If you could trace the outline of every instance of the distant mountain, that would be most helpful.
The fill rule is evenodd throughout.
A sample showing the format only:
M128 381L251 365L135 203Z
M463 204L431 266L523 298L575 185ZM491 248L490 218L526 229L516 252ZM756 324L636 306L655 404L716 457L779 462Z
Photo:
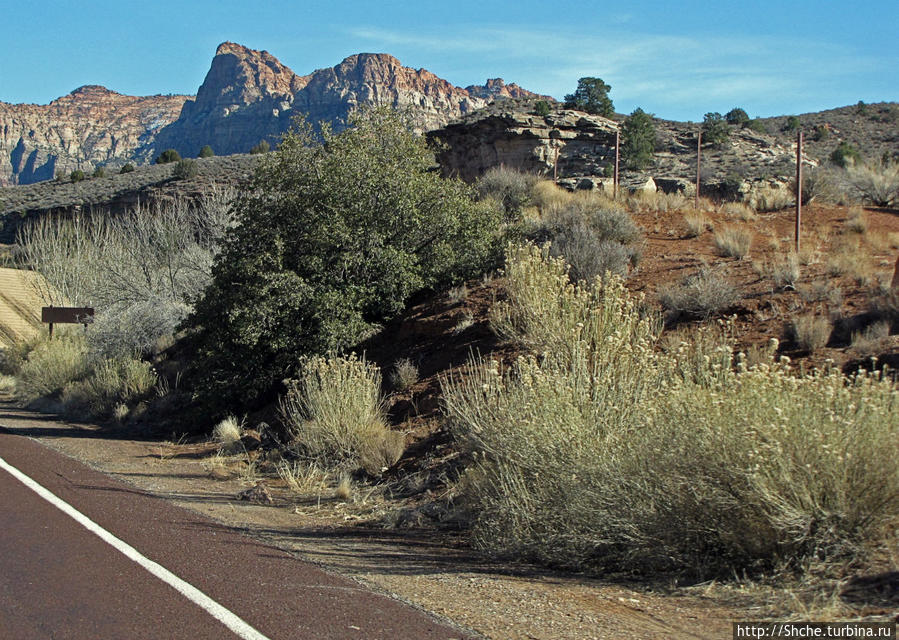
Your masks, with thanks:
M47 105L17 104L0 103L0 184L25 184L53 178L60 171L67 174L76 169L91 171L95 166L117 162L121 164L130 159L136 149L148 143L163 127L176 120L188 96L181 95L138 97L123 95L94 84L79 88Z
M264 139L274 146L296 113L305 113L311 122L327 121L339 126L354 107L361 105L386 105L411 108L422 131L438 128L497 99L541 97L498 78L489 80L484 86L457 87L426 70L404 67L393 55L364 53L350 56L337 65L300 77L266 51L256 51L228 41L218 47L210 68L196 96L124 96L98 86L85 86L45 106L0 103L0 184L25 184L52 178L58 172L68 173L77 167L88 172L101 165L120 166L128 161L151 162L163 149L174 148L183 156L194 156L208 143L217 154L243 153Z

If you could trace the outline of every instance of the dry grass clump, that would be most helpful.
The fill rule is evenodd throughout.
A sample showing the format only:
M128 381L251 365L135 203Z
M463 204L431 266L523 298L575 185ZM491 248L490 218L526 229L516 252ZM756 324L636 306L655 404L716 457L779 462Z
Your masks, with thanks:
M25 356L17 374L17 391L25 401L29 401L42 397L58 394L70 383L85 378L90 372L87 346L83 334L77 331L57 331L52 340L45 334L30 345L30 350Z
M727 202L721 205L721 213L729 217L737 219L744 222L756 220L758 217L756 213L751 207L744 203L740 202Z
M243 423L233 415L228 415L217 424L213 429L212 438L222 449L231 449L240 442L243 434Z
M741 297L738 289L710 268L706 266L699 269L697 273L687 276L676 284L660 288L658 298L663 307L669 311L694 317L706 319L737 304Z
M814 352L826 346L833 329L831 321L825 317L808 314L799 317L792 321L789 330L789 336L803 351Z
M157 383L157 376L149 363L129 358L117 358L97 362L92 371L85 379L71 382L64 387L60 400L68 413L89 417L105 417L112 416L117 405L132 402L149 394Z
M800 256L794 252L791 252L779 260L775 260L771 268L771 278L778 289L791 289L795 290L798 282L801 276Z
M371 473L377 473L395 463L402 453L404 446L403 434L388 429L380 395L381 377L377 367L352 354L350 357L312 357L305 362L299 379L289 382L287 395L282 399L281 410L282 418L291 435L294 447L304 457L334 467L352 469L360 467Z
M723 226L714 232L714 243L720 254L725 257L733 257L741 259L748 255L752 240L752 234L747 230L737 227Z
M419 377L419 371L417 366L408 358L402 358L394 363L393 369L390 375L390 381L393 388L399 391L404 391L408 389L418 381Z
M849 216L846 222L846 228L848 231L862 235L866 233L868 226L867 216L864 210L859 207L852 207L849 211Z
M861 248L860 244L857 240L842 242L835 246L826 263L828 274L832 276L847 276L853 278L858 284L863 286L869 284L874 276L873 267L868 257Z
M874 356L879 354L887 347L890 330L890 323L887 321L879 321L867 327L862 331L852 333L851 342L851 349L860 356Z
M750 206L758 212L771 212L781 210L795 203L795 197L788 189L768 186L764 186L752 192L749 201Z
M703 213L699 211L692 211L683 215L687 230L686 237L690 238L699 236L712 229L713 227L711 220Z
M860 375L848 381L836 370L802 375L768 359L751 368L737 363L709 337L709 346L695 349L715 357L690 357L689 365L677 367L675 354L654 350L655 334L649 321L640 317L637 301L618 281L575 286L566 282L564 265L533 248L516 248L507 253L507 278L511 286L500 328L507 334L512 326L523 344L538 345L540 356L522 356L506 370L492 360L474 359L462 377L444 381L445 410L452 430L474 456L460 489L473 515L473 541L485 551L579 568L654 572L672 570L701 576L724 575L784 567L834 566L883 542L884 526L899 510L899 471L893 455L899 440L899 391L880 375ZM555 341L541 336L568 337L558 348L544 348ZM542 284L539 296L527 293L534 284Z
M667 193L660 191L654 191L640 190L630 196L627 200L628 205L632 210L642 212L664 212L679 211L685 209L691 202L681 193Z

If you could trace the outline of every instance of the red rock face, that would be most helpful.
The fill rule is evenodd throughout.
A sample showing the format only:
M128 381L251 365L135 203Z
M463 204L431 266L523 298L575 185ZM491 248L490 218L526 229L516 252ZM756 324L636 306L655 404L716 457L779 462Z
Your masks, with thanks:
M540 97L501 79L491 79L483 86L457 87L426 70L404 67L393 55L364 53L350 56L334 67L318 70L304 77L296 74L268 52L253 50L228 41L220 45L196 97L182 96L130 97L95 86L83 87L45 106L0 104L0 183L23 183L52 178L58 170L67 173L76 168L88 171L101 164L121 165L126 161L151 162L163 149L174 148L183 156L194 156L208 143L218 155L246 152L263 139L274 147L295 116L302 113L314 125L324 120L339 128L353 109L363 105L391 106L411 109L420 132L436 129L499 98Z
M95 85L87 85L46 105L0 103L0 184L28 183L53 178L57 172L69 173L77 168L90 172L95 166L119 160L123 163L132 157L133 152L144 140L152 138L162 128L177 119L187 96L160 96L136 97L123 95Z

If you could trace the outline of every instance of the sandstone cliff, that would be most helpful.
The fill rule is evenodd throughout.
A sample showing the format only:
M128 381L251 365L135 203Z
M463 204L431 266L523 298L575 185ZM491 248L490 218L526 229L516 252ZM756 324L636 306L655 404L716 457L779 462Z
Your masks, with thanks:
M194 101L187 102L179 119L164 129L140 154L144 160L166 148L175 148L183 155L193 155L204 145L209 143L218 154L243 153L263 139L274 146L295 115L302 114L313 124L325 121L339 127L346 119L351 110L362 105L390 106L412 110L420 131L435 129L496 99L536 96L514 84L507 85L500 79L488 80L486 85L462 89L426 70L404 67L397 58L386 54L363 53L351 56L332 68L319 69L306 76L298 76L268 53L228 42L219 46L209 72Z
M0 184L23 184L53 178L57 172L68 173L75 169L90 171L97 165L118 161L122 164L131 158L135 149L154 137L157 132L178 117L187 96L160 96L136 97L123 95L98 86L91 85L82 87L46 105L0 103Z
M310 122L328 121L339 128L353 108L363 105L386 105L411 109L421 132L438 128L495 100L538 96L500 79L489 79L484 86L457 87L426 70L404 67L395 57L385 54L361 54L350 56L337 65L301 77L265 51L253 50L227 41L218 47L210 68L196 96L128 97L97 86L83 87L47 105L16 105L0 103L0 184L28 183L52 178L57 173L80 169L89 172L99 165L119 166L127 161L150 163L163 149L174 148L183 156L194 156L208 143L217 155L244 153L264 139L274 146L295 115L303 112Z

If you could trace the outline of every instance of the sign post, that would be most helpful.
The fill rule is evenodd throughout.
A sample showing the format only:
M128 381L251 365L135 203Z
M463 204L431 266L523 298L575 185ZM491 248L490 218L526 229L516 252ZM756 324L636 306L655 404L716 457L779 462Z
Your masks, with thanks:
M89 307L56 307L52 306L46 307L42 307L41 322L49 324L49 333L51 340L53 335L54 324L62 323L73 324L83 324L86 330L88 324L93 321L94 313L94 309Z

